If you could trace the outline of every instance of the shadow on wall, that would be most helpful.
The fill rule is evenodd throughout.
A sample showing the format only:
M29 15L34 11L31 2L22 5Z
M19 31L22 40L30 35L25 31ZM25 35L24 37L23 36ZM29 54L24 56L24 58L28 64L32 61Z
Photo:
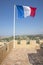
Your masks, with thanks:
M40 46L40 49L37 49L37 53L32 53L28 54L28 58L31 64L34 65L43 65L43 47Z

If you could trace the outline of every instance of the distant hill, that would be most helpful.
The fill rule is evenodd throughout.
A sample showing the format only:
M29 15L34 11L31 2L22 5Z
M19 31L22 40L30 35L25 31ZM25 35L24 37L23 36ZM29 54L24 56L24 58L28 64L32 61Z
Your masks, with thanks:
M13 40L13 36L7 36L1 37L0 35L0 41L5 41L9 42L9 41Z
M19 40L17 39L36 39L34 40L39 39L43 39L43 34L37 34L35 35L17 35L16 34L15 39Z

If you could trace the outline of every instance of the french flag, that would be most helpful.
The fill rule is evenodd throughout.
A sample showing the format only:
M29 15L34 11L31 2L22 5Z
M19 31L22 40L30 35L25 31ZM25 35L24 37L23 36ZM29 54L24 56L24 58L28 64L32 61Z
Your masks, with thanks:
M34 7L25 6L21 6L17 5L16 8L17 6L18 14L19 19L20 18L24 18L28 16L30 16L34 17L36 12L36 8Z

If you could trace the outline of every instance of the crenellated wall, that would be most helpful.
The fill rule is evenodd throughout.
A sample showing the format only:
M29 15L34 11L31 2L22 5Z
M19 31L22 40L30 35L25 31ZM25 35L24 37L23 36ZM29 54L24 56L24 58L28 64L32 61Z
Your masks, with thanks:
M35 47L39 48L39 44L36 43L36 40L30 40L28 45L27 42L29 41L25 40L20 40L20 44L18 44L18 40L14 40L14 48L29 48L27 49L33 48L37 48Z
M13 40L15 41L7 42L0 42L0 65L1 63L7 55L11 50L13 48L22 48L26 49L24 48L31 49L39 49L40 47L40 45L36 43L36 40L29 40L29 44L27 44L28 40L21 40L17 41L19 40ZM39 40L41 44L43 41L43 40ZM18 43L19 42L21 43Z

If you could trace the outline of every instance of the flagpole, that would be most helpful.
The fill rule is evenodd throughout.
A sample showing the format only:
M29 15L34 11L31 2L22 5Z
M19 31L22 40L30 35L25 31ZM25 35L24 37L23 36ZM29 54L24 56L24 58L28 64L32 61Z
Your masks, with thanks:
M14 19L13 30L14 42L14 49L15 47L15 8L16 6L14 4Z

